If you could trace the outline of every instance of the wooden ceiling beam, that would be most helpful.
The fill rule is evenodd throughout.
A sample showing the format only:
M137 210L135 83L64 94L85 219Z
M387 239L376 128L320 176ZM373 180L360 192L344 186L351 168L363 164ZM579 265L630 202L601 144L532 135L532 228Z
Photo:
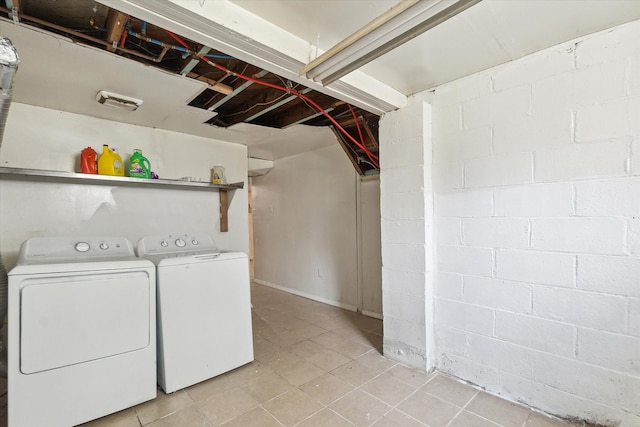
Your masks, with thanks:
M274 124L279 128L283 128L290 125L308 120L317 116L319 112L314 108L309 107L308 105L301 101L297 105L284 111L281 117L276 119ZM317 103L326 111L332 110L345 103L342 101L334 102L331 104L327 105L327 101L325 98L324 102L318 102L318 100L313 100Z
M376 153L379 148L379 144L376 136L367 122L363 120L361 120L361 125L365 132L366 138L365 136L365 141L370 143L365 146L369 149L375 149Z
M362 116L358 116L358 123L363 134L365 145L369 150L373 151L377 151L379 147L378 141L376 136L367 122ZM337 121L345 130L349 131L355 139L359 140L360 139L355 120L352 116L351 118L340 120Z
M273 112L287 104L297 100L297 96L288 94L278 89L273 89L263 88L258 96L252 98L250 102L246 102L246 105L241 106L243 112L239 114L234 114L228 117L232 124L243 122L250 122L259 118L260 117Z
M340 131L335 128L335 126L330 126L330 128L333 132L337 139L340 145L343 149L345 153L350 160L354 168L360 176L364 175L364 171L361 166L360 162L358 162L356 158L356 154L350 149L351 145L349 141L345 141L345 138Z
M200 81L207 83L209 85L208 88L217 92L227 95L231 94L233 91L233 87L220 83L221 80L228 76L225 74L222 79L218 80L210 79L206 77L196 74L198 73L188 72L187 77Z
M124 30L127 18L127 15L121 12L114 9L110 9L107 16L105 24L107 31L107 36L106 41L110 44L106 47L109 52L115 52L116 50L113 44L117 45L121 38Z

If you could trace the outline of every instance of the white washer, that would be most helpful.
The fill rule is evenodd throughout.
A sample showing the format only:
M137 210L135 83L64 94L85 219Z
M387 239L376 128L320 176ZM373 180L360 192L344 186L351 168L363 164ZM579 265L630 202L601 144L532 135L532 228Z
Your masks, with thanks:
M169 235L144 237L137 243L138 256L148 258L157 265L158 355L158 383L167 394L216 376L253 361L253 347L250 294L249 265L247 255L241 252L219 252L209 234L194 235Z
M149 261L136 258L132 244L124 238L53 238L31 238L22 244L17 266L9 273L8 333L8 427L70 426L82 423L152 399L156 397L155 266Z

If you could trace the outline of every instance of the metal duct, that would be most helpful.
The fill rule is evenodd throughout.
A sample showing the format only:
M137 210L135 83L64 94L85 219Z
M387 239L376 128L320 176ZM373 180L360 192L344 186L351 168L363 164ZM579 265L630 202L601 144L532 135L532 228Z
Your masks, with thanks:
M16 49L8 38L0 37L0 144L0 151L1 149L3 136L12 96L13 80L19 64L19 58ZM6 377L7 373L7 353L2 332L5 317L6 317L8 305L8 281L7 272L0 253L0 375Z

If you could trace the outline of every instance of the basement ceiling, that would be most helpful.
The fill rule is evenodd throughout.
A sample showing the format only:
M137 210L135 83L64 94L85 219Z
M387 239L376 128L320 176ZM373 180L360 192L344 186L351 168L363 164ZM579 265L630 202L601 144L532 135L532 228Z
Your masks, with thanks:
M434 0L97 0L4 0L20 7L19 26L14 25L7 10L0 24L0 34L10 36L22 57L14 97L16 101L113 120L187 133L248 145L249 155L273 160L335 143L338 138L361 173L376 168L362 150L350 145L351 138L364 143L375 154L378 116L405 105L408 96L555 45L640 18L640 0L485 0L326 86L300 75L304 66L359 29L399 5L430 3ZM95 103L95 92L103 89L144 99L143 106L131 115L109 110ZM348 131L346 136L311 104L317 103ZM113 22L121 11L129 25L119 29ZM259 80L273 87L250 83L238 74ZM206 53L214 66L193 58ZM145 35L155 42L140 37L146 22Z
M142 64L182 78L182 83L189 80L197 84L198 91L188 91L190 98L178 95L201 120L200 126L221 129L230 129L238 125L284 130L297 125L331 129L323 137L331 143L340 142L359 174L378 169L378 115L309 88L218 50L206 46L145 21L93 1L79 0L13 0L12 4L20 6L18 11L0 8L8 19L16 18L19 25L38 29L68 38L74 43L102 50L112 55ZM29 50L23 51L19 37L15 40L21 59L36 54ZM282 147L278 147L256 157L271 158ZM124 100L134 94L116 92L114 96ZM40 62L40 68L52 74L47 68L49 61ZM269 131L262 132L262 140L269 140ZM128 73L121 73L122 80L129 79ZM20 90L16 89L16 101L20 101ZM2 33L12 33L5 24ZM86 72L82 66L73 73ZM146 107L144 98L140 96L142 108ZM22 63L16 81L22 76ZM43 43L40 47L46 52L48 46ZM298 152L295 148L283 155ZM158 84L157 91L166 90ZM138 112L128 112L133 116Z

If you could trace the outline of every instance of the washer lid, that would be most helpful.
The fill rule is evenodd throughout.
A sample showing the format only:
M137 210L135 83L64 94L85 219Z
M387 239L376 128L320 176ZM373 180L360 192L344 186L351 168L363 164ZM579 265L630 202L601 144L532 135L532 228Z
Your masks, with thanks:
M224 252L203 252L187 254L166 254L154 256L150 256L147 258L160 267L173 266L209 262L219 262L234 259L247 258L246 254L242 252Z

